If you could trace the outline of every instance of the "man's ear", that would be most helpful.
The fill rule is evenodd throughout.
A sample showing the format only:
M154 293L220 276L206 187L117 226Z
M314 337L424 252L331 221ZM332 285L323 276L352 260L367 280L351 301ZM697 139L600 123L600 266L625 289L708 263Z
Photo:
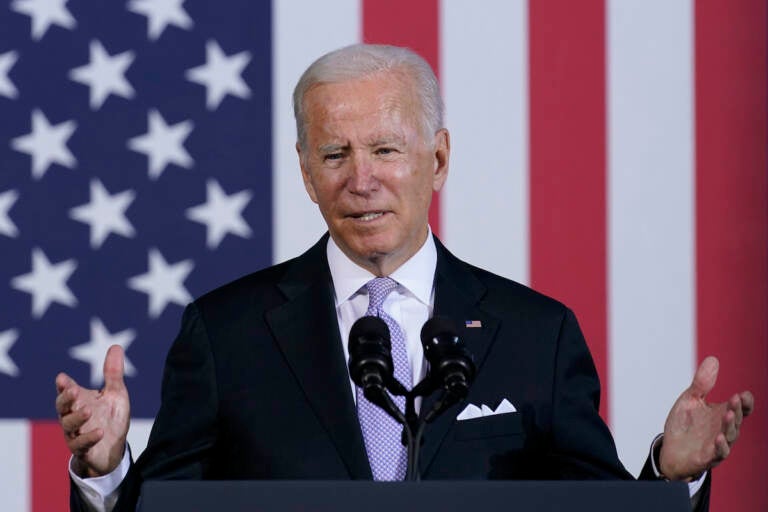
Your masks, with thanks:
M303 182L306 190L309 196L314 203L317 203L317 197L312 183L309 169L307 163L308 155L303 154L299 143L297 142L295 147L297 152L302 175Z
M434 151L434 159L433 190L436 192L442 188L447 178L449 166L450 150L450 135L447 129L442 128L435 134Z

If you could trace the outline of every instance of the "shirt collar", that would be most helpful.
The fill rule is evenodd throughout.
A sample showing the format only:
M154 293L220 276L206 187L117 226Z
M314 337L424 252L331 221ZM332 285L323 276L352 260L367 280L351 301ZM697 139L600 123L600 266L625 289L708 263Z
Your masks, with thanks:
M430 228L425 242L415 254L398 268L389 276L397 282L417 299L426 305L430 305L437 260L437 252ZM328 237L327 257L335 293L336 307L353 297L365 284L376 276L367 270L359 266L346 256L334 241L332 237Z

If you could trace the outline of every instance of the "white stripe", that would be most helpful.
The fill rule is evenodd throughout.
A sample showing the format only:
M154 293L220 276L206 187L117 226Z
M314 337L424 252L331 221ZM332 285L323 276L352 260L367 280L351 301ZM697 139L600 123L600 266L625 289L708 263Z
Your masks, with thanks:
M296 133L292 107L292 92L301 74L310 63L326 52L359 41L361 32L361 9L359 0L328 0L320 2L281 1L273 1L273 202L273 261L278 262L301 254L325 232L326 227L315 204L310 201L304 189L295 149Z
M31 458L30 439L30 429L29 422L25 420L15 420L1 419L0 424L0 475L0 496L2 496L2 510L10 512L28 512L31 508L31 486L29 481L31 472L30 462Z
M482 7L460 0L444 0L441 5L441 78L447 110L446 123L451 134L452 152L449 178L441 198L441 233L448 247L460 257L478 266L522 282L528 282L529 224L528 192L528 81L527 2L523 0L496 0L483 2Z
M153 419L138 419L132 418L127 438L129 444L131 449L131 454L135 462L136 461L145 448L147 443L153 422Z
M609 239L609 362L611 423L622 460L631 471L639 472L654 434L662 431L666 414L679 393L690 383L695 359L694 291L694 268L693 81L693 15L691 2L659 0L636 2L610 0L607 5L608 37Z

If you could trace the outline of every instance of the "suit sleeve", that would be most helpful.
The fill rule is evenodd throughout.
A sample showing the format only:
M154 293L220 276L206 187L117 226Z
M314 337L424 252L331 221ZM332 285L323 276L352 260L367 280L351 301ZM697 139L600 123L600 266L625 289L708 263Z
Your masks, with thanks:
M711 488L712 470L708 470L704 476L704 480L698 489L695 494L691 495L691 504L693 512L705 512L709 510ZM658 463L658 448L654 442L645 463L638 478L640 480L651 480L666 481L663 477L657 476L657 472L654 468L655 463Z
M132 467L120 488L120 497L114 511L135 511L141 485L145 480L154 479L170 480L206 478L209 469L211 454L217 435L216 419L218 402L214 359L201 313L194 303L185 309L180 332L171 348L165 364L162 387L161 405L152 429L146 450Z
M633 479L632 475L628 473L619 460L611 433L599 415L600 383L592 358L574 315L570 310L566 310L560 328L556 349L552 406L552 445L557 479Z
M558 341L553 402L553 443L558 461L559 479L633 479L620 462L611 433L599 415L600 385L595 366L575 317L569 309L564 316ZM708 475L703 488L691 499L694 512L704 512L708 510L711 479ZM648 480L656 479L647 460L639 479Z

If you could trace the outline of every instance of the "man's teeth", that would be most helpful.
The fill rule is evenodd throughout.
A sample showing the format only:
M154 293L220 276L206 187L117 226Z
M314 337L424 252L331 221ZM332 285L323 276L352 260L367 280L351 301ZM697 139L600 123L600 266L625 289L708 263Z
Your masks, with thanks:
M367 213L360 216L359 219L365 221L369 221L377 218L383 215L384 214L380 212L377 212L373 213Z

